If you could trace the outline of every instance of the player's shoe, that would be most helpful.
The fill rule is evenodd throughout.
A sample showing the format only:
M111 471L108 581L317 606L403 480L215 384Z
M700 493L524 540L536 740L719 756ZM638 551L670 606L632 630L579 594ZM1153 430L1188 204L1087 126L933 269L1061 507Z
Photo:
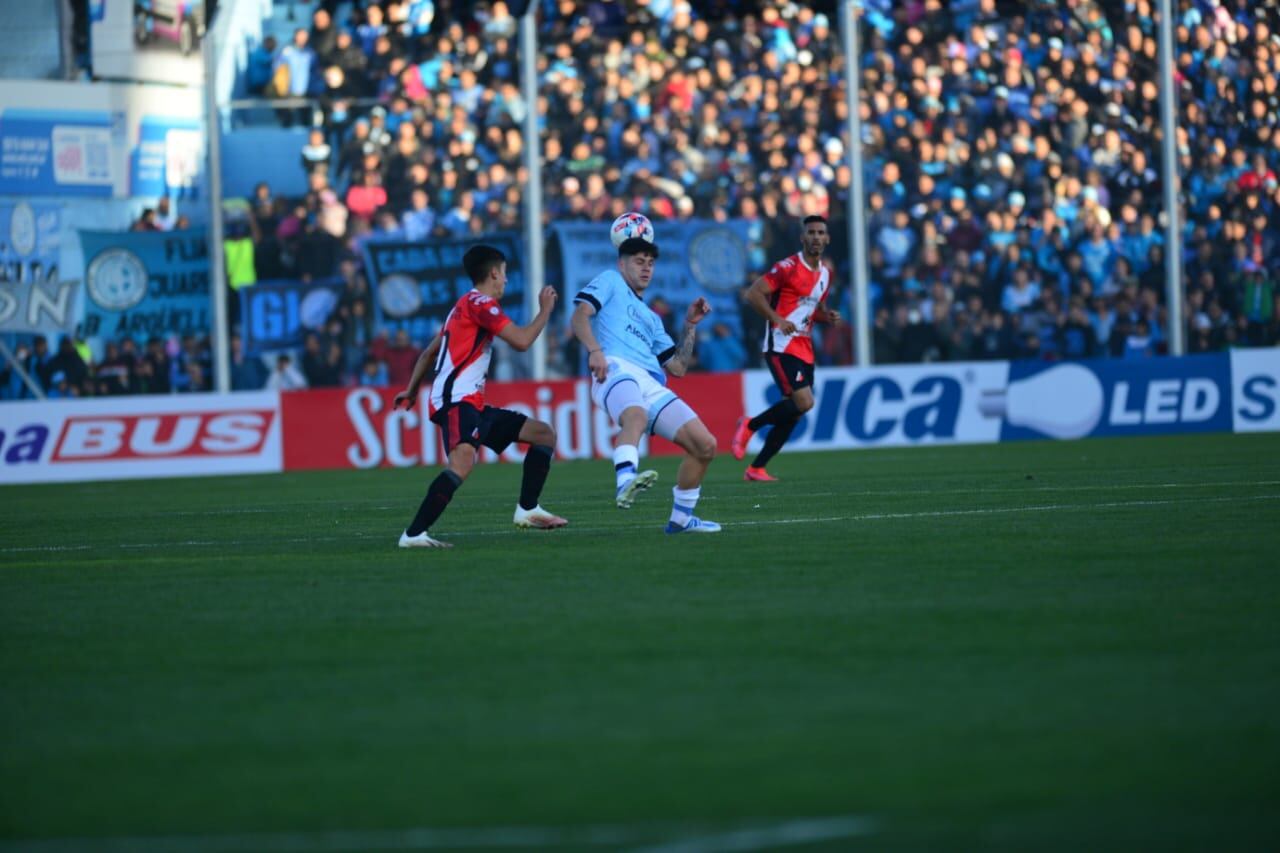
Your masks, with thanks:
M731 441L731 450L734 457L737 461L743 459L746 453L747 446L753 434L748 424L748 419L741 416L738 420L733 437Z
M425 530L423 533L410 537L405 530L402 534L399 540L399 548L414 548L418 547L427 548L450 548L454 546L450 543L441 541L433 538Z
M618 489L616 495L616 504L618 508L629 509L640 492L650 489L658 478L658 472L651 470L642 472Z
M567 520L546 511L538 505L528 511L517 505L514 516L514 525L520 528L535 529L554 529L567 526Z
M691 516L688 522L683 526L669 520L664 531L668 534L687 533L716 533L721 531L721 526L717 523L700 519L695 516Z
M773 476L768 473L765 468L749 466L745 469L743 481L774 482L780 479Z

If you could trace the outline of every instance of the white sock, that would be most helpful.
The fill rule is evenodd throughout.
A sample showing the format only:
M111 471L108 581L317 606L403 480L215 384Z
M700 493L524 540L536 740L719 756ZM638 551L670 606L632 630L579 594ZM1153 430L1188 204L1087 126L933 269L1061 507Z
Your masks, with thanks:
M613 452L613 461L615 466L616 482L616 488L620 489L627 484L637 476L639 454L636 445L619 444Z
M681 526L686 526L693 515L693 511L700 496L700 486L689 489L681 489L677 486L673 490L673 506L670 521Z

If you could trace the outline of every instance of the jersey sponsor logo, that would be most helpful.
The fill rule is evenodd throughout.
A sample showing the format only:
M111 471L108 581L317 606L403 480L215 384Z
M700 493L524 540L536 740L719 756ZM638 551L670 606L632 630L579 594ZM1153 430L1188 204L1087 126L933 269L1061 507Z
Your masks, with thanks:
M640 309L630 304L627 308L627 315L631 321L625 326L625 331L640 340L647 349L652 346L652 334L649 324L649 319Z
M165 458L216 457L255 454L262 448L275 416L275 411L263 409L222 412L187 412L170 414L73 416L66 419L51 458L51 463L111 460L135 460Z

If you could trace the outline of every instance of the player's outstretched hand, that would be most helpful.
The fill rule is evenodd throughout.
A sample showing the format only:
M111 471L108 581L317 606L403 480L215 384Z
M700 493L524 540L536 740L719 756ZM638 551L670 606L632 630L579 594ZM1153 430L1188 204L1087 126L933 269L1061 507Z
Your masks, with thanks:
M593 350L588 357L588 366L590 372L596 380L602 383L606 380L608 372L608 362L602 350Z
M827 322L833 325L838 325L842 323L843 319L839 311L834 309L826 309L826 316Z
M548 311L552 309L557 301L558 295L554 287L548 286L544 286L538 296L539 305L542 310Z
M704 297L698 297L694 302L690 304L686 316L687 322L693 324L697 324L711 312L711 307L708 302Z
M401 392L396 395L393 401L393 410L400 408L402 402L406 410L412 409L416 401L416 394L410 392L406 390Z

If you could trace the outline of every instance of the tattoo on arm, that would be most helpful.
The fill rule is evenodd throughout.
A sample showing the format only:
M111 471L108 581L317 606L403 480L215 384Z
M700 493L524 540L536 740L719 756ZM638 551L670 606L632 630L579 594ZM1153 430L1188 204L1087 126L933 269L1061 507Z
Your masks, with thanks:
M694 345L696 341L696 326L687 323L684 328L681 340L670 362L678 363L682 368L686 368L689 364L692 356Z

